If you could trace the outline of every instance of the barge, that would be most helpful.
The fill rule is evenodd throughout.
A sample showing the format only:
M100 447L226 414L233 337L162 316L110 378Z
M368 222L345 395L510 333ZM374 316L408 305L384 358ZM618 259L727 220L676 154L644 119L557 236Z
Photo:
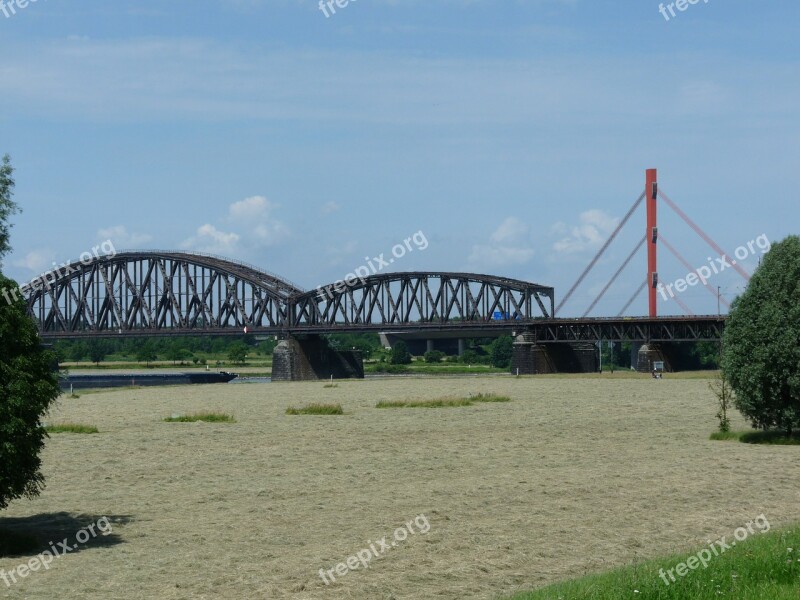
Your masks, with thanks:
M87 389L151 386L165 386L199 384L227 383L237 378L237 374L222 371L218 373L205 372L161 374L114 374L70 375L59 378L60 388L65 391Z

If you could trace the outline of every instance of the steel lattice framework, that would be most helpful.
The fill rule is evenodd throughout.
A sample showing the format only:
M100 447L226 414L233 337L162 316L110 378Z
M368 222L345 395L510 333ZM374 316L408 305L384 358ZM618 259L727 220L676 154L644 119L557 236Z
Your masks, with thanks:
M388 325L393 329L487 328L493 325L530 322L538 318L551 318L554 310L554 292L552 288L514 279L466 273L440 273L412 272L375 275L356 281L351 285L340 285L338 290L329 287L304 294L294 299L292 330L298 331L352 329L385 329Z
M139 253L127 252L74 263L62 268L51 283L27 286L28 312L36 319L43 336L73 336L77 334L154 333L242 330L245 326L257 324L267 328L281 328L287 321L288 301L303 291L289 282L251 266L208 255L156 251Z
M145 335L184 333L240 334L245 327L255 333L321 333L333 331L374 331L391 326L392 330L457 329L506 329L553 316L554 289L519 280L484 275L455 273L396 273L376 275L344 285L306 292L288 281L257 268L214 256L167 251L143 252L126 252L71 264L25 286L29 312L38 323L43 337L66 337L123 334Z
M697 341L721 341L727 317L714 315L693 317L625 318L559 319L538 321L526 327L526 331L532 335L531 339L542 343L555 342L595 342L599 340L625 341L662 342Z

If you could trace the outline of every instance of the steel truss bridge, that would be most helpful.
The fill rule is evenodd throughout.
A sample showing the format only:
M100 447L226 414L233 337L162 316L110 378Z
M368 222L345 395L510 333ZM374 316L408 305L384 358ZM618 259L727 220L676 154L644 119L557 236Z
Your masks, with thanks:
M380 274L307 292L287 280L252 266L215 256L166 251L120 253L69 264L22 287L30 314L37 322L43 338L128 335L216 334L288 334L373 331L469 330L475 332L500 332L542 319L551 319L554 312L554 288L514 279L466 273L421 272Z
M30 315L37 321L42 337L51 338L211 334L216 335L266 334L283 335L388 331L426 337L468 337L528 332L541 342L577 342L603 339L650 341L695 341L720 339L724 323L723 317L693 317L590 319L554 319L554 288L519 280L480 274L437 272L386 273L307 292L287 280L250 265L215 256L173 251L146 251L96 257L86 262L74 262L23 287Z

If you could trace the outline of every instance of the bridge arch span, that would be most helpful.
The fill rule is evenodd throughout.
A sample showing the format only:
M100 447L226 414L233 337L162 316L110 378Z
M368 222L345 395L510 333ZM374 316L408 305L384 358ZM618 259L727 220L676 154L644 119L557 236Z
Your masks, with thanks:
M339 327L354 329L382 328L387 326L412 328L484 326L504 321L522 322L552 317L554 308L554 288L516 279L472 273L442 272L409 272L405 273L385 273L321 287L297 296L293 300L291 328L298 330L319 328L332 329Z
M241 331L246 327L277 331L286 327L290 298L303 294L303 290L291 282L253 266L214 256L176 251L127 251L111 255L93 257L90 261L70 263L34 280L23 288L30 314L37 320L42 335L55 337L107 333L184 333Z

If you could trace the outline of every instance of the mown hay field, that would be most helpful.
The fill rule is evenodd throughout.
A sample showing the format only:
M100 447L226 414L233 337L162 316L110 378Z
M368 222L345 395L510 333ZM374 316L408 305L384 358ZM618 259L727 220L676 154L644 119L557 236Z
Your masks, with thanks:
M708 441L715 424L713 399L704 379L601 378L407 378L342 382L334 389L315 383L196 386L123 390L62 399L48 421L97 425L100 434L53 434L43 455L47 490L35 501L18 501L0 515L0 527L31 531L56 543L66 536L65 523L79 524L107 515L114 528L113 538L70 553L9 587L0 580L0 598L161 599L195 598L372 599L493 599L570 577L705 545L764 513L774 528L800 519L800 448ZM317 572L334 567L421 514L428 517L430 532L411 535L363 569L352 570L327 587ZM442 408L375 409L378 401L468 396L479 392L507 395L511 402ZM165 423L164 417L207 411L232 414L235 423ZM341 403L344 416L286 415L286 408L313 403ZM0 559L0 569L10 571L33 555Z

